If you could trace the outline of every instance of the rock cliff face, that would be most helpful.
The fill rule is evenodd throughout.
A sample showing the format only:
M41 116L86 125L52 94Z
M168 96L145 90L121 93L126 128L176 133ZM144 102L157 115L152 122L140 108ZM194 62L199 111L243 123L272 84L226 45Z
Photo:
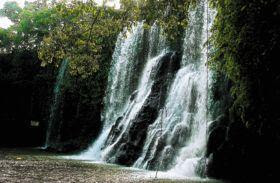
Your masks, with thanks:
M108 156L108 162L131 166L140 155L146 137L147 131L148 126L154 122L163 106L165 102L166 97L168 90L176 72L180 67L180 60L179 56L177 52L168 52L158 60L158 68L156 68L155 73L154 81L151 88L151 91L144 104L134 119L129 123L131 124L123 135L118 140L113 149ZM112 145L115 141L121 130L116 128L116 127L123 118L120 116L111 131L108 139L105 145ZM131 98L133 101L133 93Z
M230 95L231 81L227 80L225 76L220 75L215 78L212 90L213 98L212 109L212 115L216 118L209 127L208 132L208 137L206 157L208 158L206 169L207 176L222 179L230 180L234 182L270 182L276 174L272 164L277 165L279 164L279 160L278 156L279 152L279 142L275 141L275 139L271 138L266 134L262 134L246 127L235 110L232 109L233 99Z
M207 59L205 44L207 38L206 33L208 28L206 18L213 20L213 16L207 16L206 1L199 1L190 13L190 20L180 49L170 48L161 34L157 25L152 26L145 47L141 47L144 35L143 23L139 22L130 32L126 32L126 36L120 35L116 44L109 76L107 91L104 102L105 106L103 114L103 129L99 136L88 150L80 155L80 158L98 160L146 169L154 169L174 171L185 176L197 176L196 167L206 151L206 129L208 122L212 121L207 115L206 105L207 107L208 77L207 68L205 64ZM138 67L140 57L138 53L143 53L141 63L142 67Z

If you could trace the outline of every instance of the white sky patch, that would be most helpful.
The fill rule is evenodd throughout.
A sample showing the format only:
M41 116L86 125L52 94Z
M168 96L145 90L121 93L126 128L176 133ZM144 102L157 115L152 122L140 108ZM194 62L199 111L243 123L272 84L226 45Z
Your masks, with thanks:
M7 29L7 28L13 24L7 17L0 17L0 27L3 28Z
M0 9L2 9L5 2L12 1L16 1L19 5L19 6L23 8L24 7L24 3L25 1L32 2L37 1L35 0L0 0ZM12 23L8 18L4 17L0 17L0 27L5 28L7 28L12 25ZM120 7L119 0L107 0L109 1L105 4L108 6L115 7L117 9L121 8ZM100 5L104 4L103 3L103 0L94 0ZM85 1L87 0L82 0Z
M107 5L108 6L115 7L117 9L121 8L120 7L120 5L119 0L107 0L106 6ZM94 1L98 3L96 4L102 5L103 4L103 0L96 0ZM82 1L87 1L85 0L84 0Z

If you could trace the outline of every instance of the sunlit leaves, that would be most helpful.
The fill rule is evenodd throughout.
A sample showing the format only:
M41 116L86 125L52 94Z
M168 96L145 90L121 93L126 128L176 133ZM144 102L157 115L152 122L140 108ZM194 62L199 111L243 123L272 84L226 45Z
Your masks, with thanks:
M280 76L275 65L276 61L271 55L277 53L278 47L275 46L279 40L279 19L274 12L279 12L279 1L271 0L254 0L250 1L236 0L211 0L211 5L215 7L217 13L213 28L211 41L215 48L212 54L210 65L224 74L231 80L232 84L231 89L231 93L234 99L233 111L237 112L246 126L257 126L256 123L263 123L265 116L272 116L268 113L274 109L268 107L270 104L269 97L273 95L273 101L277 91L279 94L279 87L275 84L280 82L274 79Z
M186 28L188 21L188 12L190 4L195 2L195 0L181 0L177 1L155 0L121 0L122 7L126 12L127 16L132 22L137 20L140 21L144 20L146 24L150 26L156 22L162 27L164 33L171 42L174 41L182 36L182 31Z
M138 21L145 20L144 27L148 29L155 21L159 24L170 41L172 41L182 37L182 33L187 24L188 18L188 9L190 4L193 0L168 1L164 0L121 0L121 9L119 10L104 6L99 6L92 0L83 3L82 1L74 0L72 1L62 1L53 5L52 7L48 6L44 1L37 1L29 4L19 13L18 18L19 22L13 26L14 34L14 39L13 43L15 48L19 47L25 49L37 49L39 45L38 57L42 60L42 65L46 65L50 63L57 65L64 59L69 59L69 63L70 73L74 75L85 77L92 74L98 70L101 58L105 54L112 54L113 47L117 34L126 27L130 29L132 25Z
M42 60L42 65L45 65L49 63L53 63L57 66L66 57L69 61L69 70L70 74L84 78L88 77L98 71L101 59L104 54L112 54L112 50L111 48L115 41L117 34L126 26L126 22L122 19L119 11L108 7L98 7L94 1L89 1L85 3L78 1L73 1L69 3L60 3L55 6L56 16L60 23L53 29L50 32L44 39L42 43L38 54L40 59Z
M0 53L9 52L11 51L13 44L14 36L15 35L10 32L10 31L6 29L0 28Z
M7 1L9 2L5 2L3 7L0 11L0 16L8 17L11 21L15 23L19 22L20 18L20 14L22 10L19 6L16 1L10 1L12 2Z
M22 10L20 7L16 8L16 4L11 2L6 3L5 5L10 3L15 5L11 6L14 7L13 11L12 15L8 14L13 10L8 11L6 5L0 11L5 12L4 16L6 16L14 22L14 26L13 24L9 29L8 27L9 34L13 39L11 41L11 45L4 45L10 49L5 48L1 49L1 53L3 49L6 52L12 52L13 49L32 50L36 51L38 46L42 40L44 35L48 34L50 29L55 26L57 21L56 16L52 16L55 14L55 9L50 7L45 7L36 1L33 3L27 3L25 7Z

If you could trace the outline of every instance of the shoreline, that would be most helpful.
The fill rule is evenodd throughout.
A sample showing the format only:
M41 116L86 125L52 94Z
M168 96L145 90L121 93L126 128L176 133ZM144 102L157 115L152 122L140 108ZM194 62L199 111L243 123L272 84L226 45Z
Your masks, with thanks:
M212 183L216 183L220 181L203 179L199 180L187 179L171 179L168 177L161 178L163 177L159 175L156 179L151 176L156 172L153 172L116 165L96 163L88 161L64 159L61 155L32 148L22 148L18 149L14 148L0 148L0 182L52 182L75 182L110 183L176 183L203 183L207 182Z

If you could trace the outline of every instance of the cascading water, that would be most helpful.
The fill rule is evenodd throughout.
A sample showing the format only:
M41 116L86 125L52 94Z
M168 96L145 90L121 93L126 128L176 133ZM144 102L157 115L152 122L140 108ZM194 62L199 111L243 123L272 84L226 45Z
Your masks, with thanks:
M207 81L207 71L206 62L207 60L206 49L203 45L207 39L207 7L205 2L201 1L194 10L190 12L190 17L189 24L187 29L183 48L184 52L180 69L172 85L164 107L154 123L149 126L148 137L146 141L141 155L133 166L141 168L150 169L158 168L161 170L168 170L177 174L182 174L189 177L196 176L196 170L198 162L204 155L206 147L206 123L211 119L207 118L207 94L208 90Z
M196 176L196 171L199 161L204 157L206 146L206 123L211 120L207 115L207 84L208 77L206 64L207 58L205 44L207 37L208 22L212 21L213 17L207 15L207 1L202 0L190 11L189 22L183 46L184 50L182 59L179 58L177 52L170 52L167 47L158 27L154 25L147 34L143 29L143 23L139 23L127 36L120 34L116 46L109 78L107 93L105 99L105 109L103 115L104 127L99 137L87 151L79 155L79 159L92 159L132 166L139 168L166 170L186 176Z
M135 118L139 111L142 107L151 90L154 75L158 65L158 60L162 58L167 51L165 49L163 36L159 34L160 30L156 25L152 26L151 30L149 31L143 29L143 23L138 23L138 25L132 28L132 32L126 31L125 33L121 33L118 38L113 56L112 65L108 80L108 85L105 100L105 109L102 116L103 122L104 122L103 129L100 135L90 148L86 151L75 157L79 159L98 160L105 159L105 155L109 158L107 154L115 149L112 147L118 143L116 143L119 139L117 133L121 133L120 138L124 133L126 128L128 128L130 121Z
M54 132L56 128L54 127L55 125L56 114L60 103L61 93L61 88L64 82L64 78L66 69L67 69L68 62L65 58L65 60L63 60L60 66L53 92L54 96L53 97L53 102L50 109L50 114L47 129L46 134L46 138L45 142L44 147L45 148L49 147L52 142L53 144L54 139L51 137L54 136Z
M101 160L101 149L105 142L108 137L111 128L113 124L123 112L128 105L129 97L135 88L131 86L133 79L137 79L134 75L137 60L139 62L144 62L138 58L138 50L142 48L144 39L143 23L139 23L138 25L133 27L131 32L129 31L125 31L119 35L116 44L114 53L112 59L112 64L108 79L108 85L106 95L104 99L105 109L102 115L103 129L100 135L90 148L86 151L77 156L77 158L82 159L88 159Z
M212 120L211 116L208 115L207 107L210 100L208 97L208 89L211 84L211 72L207 71L208 52L212 49L209 44L206 44L209 34L215 15L215 11L209 8L206 0L199 3L194 11L190 12L190 18L191 16L190 24L186 33L185 44L184 46L185 50L183 58L183 64L185 65L182 69L182 73L185 70L191 69L194 75L190 77L187 85L192 85L194 91L189 89L187 91L191 92L191 97L185 107L194 106L189 108L189 112L192 116L190 122L185 123L191 126L188 137L183 148L179 152L174 163L175 166L169 171L173 173L190 177L194 177L201 173L201 169L205 174L205 164L207 160L203 158L206 152L207 132L208 127ZM179 87L184 80L184 79L177 83Z

